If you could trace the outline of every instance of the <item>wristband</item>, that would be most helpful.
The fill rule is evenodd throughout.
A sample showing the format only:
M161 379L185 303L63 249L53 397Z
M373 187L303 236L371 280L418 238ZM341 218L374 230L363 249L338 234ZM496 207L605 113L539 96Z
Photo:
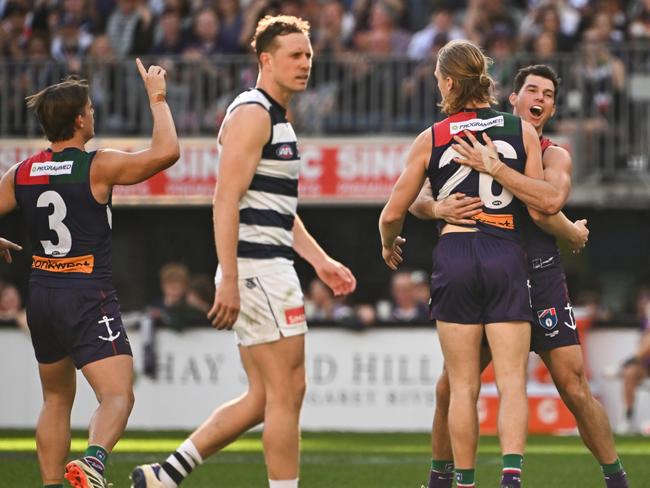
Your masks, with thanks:
M164 92L160 92L156 93L150 97L150 103L151 105L159 103L163 103L166 102L166 93Z
M504 165L504 163L500 161L499 160L498 164L495 164L491 172L491 176L494 177L495 177L498 172Z

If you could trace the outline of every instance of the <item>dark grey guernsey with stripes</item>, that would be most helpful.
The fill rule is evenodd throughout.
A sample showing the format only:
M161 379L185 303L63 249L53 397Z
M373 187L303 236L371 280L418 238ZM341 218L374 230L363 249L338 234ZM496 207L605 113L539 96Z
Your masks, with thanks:
M286 110L261 89L255 88L242 93L236 98L228 108L226 116L238 107L247 104L258 104L268 111L271 121L271 136L263 148L260 160L250 186L240 201L239 208L240 223L237 255L241 265L243 260L278 259L294 260L292 229L297 208L298 186L300 159L295 132L286 117ZM235 130L244 130L238 126Z

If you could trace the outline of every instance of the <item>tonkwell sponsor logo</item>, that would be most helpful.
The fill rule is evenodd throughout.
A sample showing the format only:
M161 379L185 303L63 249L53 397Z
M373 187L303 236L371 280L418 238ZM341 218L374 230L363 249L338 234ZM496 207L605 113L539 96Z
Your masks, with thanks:
M71 272L88 274L92 273L94 266L94 255L89 255L67 258L50 258L33 255L32 268L45 271L60 273L71 273Z
M58 175L71 174L74 161L48 161L44 162L36 162L32 164L30 171L30 176L33 177L47 175Z
M476 118L465 121L450 123L450 134L456 134L465 130L474 131L482 131L492 127L504 127L504 116L499 116L488 119L480 119Z

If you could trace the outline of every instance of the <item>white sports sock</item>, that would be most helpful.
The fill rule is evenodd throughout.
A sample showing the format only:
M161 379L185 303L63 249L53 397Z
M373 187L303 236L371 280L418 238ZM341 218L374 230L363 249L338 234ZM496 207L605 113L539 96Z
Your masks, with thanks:
M288 480L273 480L269 479L269 488L298 488L298 479Z
M196 447L190 439L186 439L173 454L172 453L162 465L159 476L162 483L166 488L176 488L191 472L195 467L201 464L203 460Z

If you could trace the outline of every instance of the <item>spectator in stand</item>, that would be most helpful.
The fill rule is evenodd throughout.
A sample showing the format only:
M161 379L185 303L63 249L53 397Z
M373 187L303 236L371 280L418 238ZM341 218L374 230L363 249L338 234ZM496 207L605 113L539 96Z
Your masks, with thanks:
M188 40L182 28L182 19L180 13L176 8L170 7L166 7L162 13L159 23L160 29L160 37L149 53L158 56L180 55L188 46Z
M505 26L501 26L494 29L489 36L485 47L488 55L493 60L493 64L488 68L489 73L496 85L496 91L495 95L499 103L498 111L509 111L510 109L508 98L513 91L512 84L517 70L517 66L515 56L515 42L513 32L508 30Z
M51 48L51 52L52 58L61 63L65 64L67 72L71 74L80 74L83 59L93 40L93 36L81 30L79 20L75 17L65 13L61 18L57 30L52 39Z
M620 44L626 40L626 33L624 29L615 28L614 19L608 12L599 12L594 16L591 28L598 34L598 38L604 40L602 41L610 45Z
M650 0L636 0L630 22L628 31L631 39L636 40L650 40Z
M21 60L23 57L24 49L29 38L29 29L27 23L27 18L29 12L25 6L14 1L11 1L6 4L2 18L1 30L3 31L5 38L5 57L11 60Z
M192 277L189 282L188 289L186 297L186 301L188 305L203 314L203 320L208 326L207 314L212 305L214 297L214 281L209 275L198 275Z
M422 306L428 311L430 299L430 277L428 273L421 270L410 273L414 288L413 292L417 303Z
M415 290L415 285L413 281L411 272L401 271L393 274L391 281L391 308L388 320L396 322L417 322L426 323L429 321L428 314L428 307L424 304L418 302Z
M624 417L621 421L617 430L619 434L625 434L639 431L635 416L635 410L636 392L639 386L646 378L650 377L650 284L640 288L637 294L636 307L636 314L641 326L641 335L635 354L623 364L622 371L623 383Z
M502 0L468 0L468 5L464 17L464 30L468 39L478 45L485 45L487 38L494 29L499 28L505 28L512 32L516 32L517 26L517 18L515 9L506 7Z
M603 169L615 162L608 159L613 157L605 143L619 136L618 132L626 80L626 73L624 63L613 54L610 48L597 29L588 29L583 35L580 58L575 64L574 75L582 87L581 98L581 117L575 120L566 119L558 123L558 130L570 134L580 130L584 138L584 160L593 164L592 170Z
M599 0L597 8L597 12L607 16L611 24L612 35L611 36L613 41L619 43L624 42L628 37L628 31L629 19L627 14L624 0Z
M544 31L533 39L531 48L534 64L543 64L551 66L555 66L555 61L558 53L557 48L557 40L553 33Z
M519 28L519 35L522 45L527 46L531 46L534 42L535 38L545 32L549 32L553 35L558 50L562 52L570 51L575 48L576 38L580 16L571 8L561 1L543 3L528 12L523 19Z
M93 32L95 31L90 4L90 0L63 0L62 5L62 17L68 17L73 19L78 27L80 34L92 36Z
M434 41L438 35L443 35L448 40L461 39L465 37L465 33L462 28L455 25L453 11L448 7L443 6L435 11L432 15L429 25L414 34L411 39L408 48L408 57L417 60L422 60L429 56L434 45Z
M377 323L377 314L376 310L374 306L370 304L359 304L354 307L354 311L355 321L351 325L355 328L359 330L363 330L369 328L373 326Z
M310 282L308 292L305 297L305 311L307 320L311 322L334 322L349 319L353 314L350 308L342 303L339 299L334 297L330 289L320 279L316 278Z
M384 56L401 55L407 51L410 40L410 34L397 26L397 17L399 13L395 10L393 6L387 2L379 0L372 6L368 30L357 32L354 38L354 43L357 49L365 54Z
M95 37L84 60L84 67L85 77L89 82L90 92L96 120L100 121L107 132L117 132L123 129L123 115L121 111L124 108L117 105L117 99L113 94L126 90L125 85L128 81L121 77L116 69L117 61L111 45L107 35L102 34Z
M221 49L218 38L220 29L218 17L215 10L210 7L204 7L197 12L194 19L193 40L184 51L183 55L186 60L199 60L221 53Z
M539 32L547 32L554 36L558 52L568 52L574 49L574 39L563 32L561 28L561 22L560 15L557 8L551 5L550 5L539 10Z
M27 93L35 91L58 81L55 77L55 69L54 62L50 57L50 51L48 41L42 34L32 35L27 42L25 57L26 64L22 73L22 90Z
M28 330L25 309L24 309L20 295L16 287L10 284L3 284L0 290L0 327L6 327L19 328L26 331Z
M149 313L153 320L156 326L166 326L178 330L182 329L185 326L177 320L180 314L176 313L185 306L186 295L188 290L189 278L189 272L186 266L180 263L172 263L164 264L159 273L160 279L160 286L162 294L161 298L149 308Z
M108 19L106 31L114 53L117 59L123 59L131 56L145 54L149 52L153 43L154 19L151 11L144 2L146 0L117 0L117 6Z
M350 14L346 14L345 7L342 0L327 0L322 7L322 11L317 24L317 28L313 30L312 41L314 53L318 56L337 56L349 50L350 46L354 20Z
M244 21L244 17L238 0L216 0L216 7L220 22L220 29L218 37L218 42L221 47L224 54L241 54L247 51L246 46L242 44L241 37Z

